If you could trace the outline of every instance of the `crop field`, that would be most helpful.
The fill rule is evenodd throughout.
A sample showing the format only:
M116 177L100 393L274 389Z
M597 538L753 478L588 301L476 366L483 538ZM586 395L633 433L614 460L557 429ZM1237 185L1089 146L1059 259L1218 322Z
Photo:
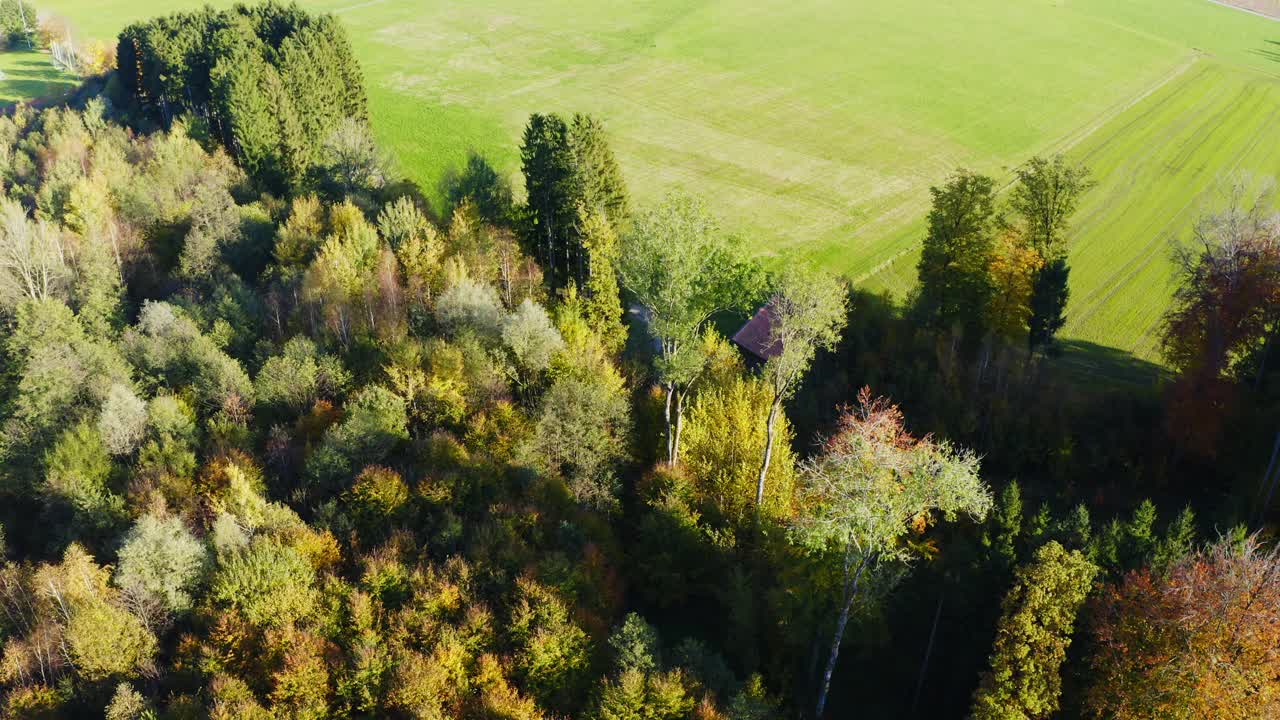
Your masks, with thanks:
M1071 241L1072 297L1065 336L1079 347L1112 348L1154 361L1156 324L1170 294L1169 245L1187 235L1194 217L1213 202L1222 175L1235 171L1280 175L1280 23L1206 0L788 0L657 0L641 3L590 3L579 0L305 0L304 6L337 13L347 26L367 76L376 135L394 151L404 171L432 191L445 171L461 164L469 148L481 151L518 182L517 149L522 125L531 111L588 112L605 119L629 184L642 204L676 188L700 194L765 257L808 257L867 286L902 292L910 288L930 187L960 165L1008 178L1010 168L1035 153L1063 150L1091 165L1098 183L1078 213ZM162 8L140 0L47 0L41 5L68 17L81 37L106 37ZM170 0L163 10L199 6L205 0Z

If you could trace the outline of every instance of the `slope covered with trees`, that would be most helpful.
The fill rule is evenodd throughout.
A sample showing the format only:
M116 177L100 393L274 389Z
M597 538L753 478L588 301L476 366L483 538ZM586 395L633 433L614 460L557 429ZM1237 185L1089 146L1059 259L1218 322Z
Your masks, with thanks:
M918 297L902 307L799 264L768 274L701 199L681 194L634 208L599 119L534 114L523 141L524 200L477 154L449 180L447 207L432 208L368 138L360 80L336 20L273 4L159 18L122 33L120 70L66 106L0 117L0 717L217 718L571 718L686 720L923 715L994 717L1244 717L1277 704L1275 551L1265 537L1276 467L1256 486L1280 411L1278 363L1267 361L1280 329L1276 214L1248 195L1202 223L1164 339L1179 373L1164 396L1077 386L1044 361L1069 298L1060 241L1089 175L1062 159L1029 160L1005 202L982 175L961 170L934 192ZM764 306L763 358L746 357L719 332Z

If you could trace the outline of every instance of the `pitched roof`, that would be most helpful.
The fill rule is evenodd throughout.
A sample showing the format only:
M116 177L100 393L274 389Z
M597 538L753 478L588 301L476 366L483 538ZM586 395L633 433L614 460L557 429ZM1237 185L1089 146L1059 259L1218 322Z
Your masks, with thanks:
M771 339L772 320L770 310L772 300L756 312L753 317L734 334L732 341L745 351L762 360L768 360L777 354L781 349L780 344Z

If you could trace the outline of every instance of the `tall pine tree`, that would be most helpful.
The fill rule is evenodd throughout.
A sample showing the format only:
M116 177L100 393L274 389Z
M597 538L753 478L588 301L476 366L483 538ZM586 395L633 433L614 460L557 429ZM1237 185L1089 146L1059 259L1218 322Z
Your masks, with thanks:
M529 249L542 263L548 282L553 289L563 288L572 278L580 277L585 263L581 251L581 244L575 226L581 191L568 125L556 114L533 114L527 124L521 149L522 167L525 178L528 209L526 235Z

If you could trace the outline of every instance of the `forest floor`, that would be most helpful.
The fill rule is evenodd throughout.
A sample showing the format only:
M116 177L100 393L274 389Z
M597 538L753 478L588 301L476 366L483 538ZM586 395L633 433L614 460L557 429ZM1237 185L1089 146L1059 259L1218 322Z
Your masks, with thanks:
M807 257L870 287L903 295L911 286L931 186L961 165L1009 180L1012 168L1034 154L1061 150L1090 165L1099 184L1084 200L1070 237L1072 297L1064 336L1074 347L1131 353L1135 362L1158 361L1156 330L1172 291L1171 245L1187 237L1197 214L1214 206L1223 177L1240 171L1280 176L1280 24L1203 0L1093 0L924 2L789 0L659 0L647 3L585 3L578 0L304 0L303 6L340 15L365 69L375 130L406 172L437 197L438 180L474 148L518 181L518 147L522 126L532 111L589 112L605 120L628 182L642 204L676 188L700 194L767 259ZM144 0L47 0L42 6L66 16L82 37L109 37L128 23L160 11ZM172 0L165 11L198 7L206 0Z

